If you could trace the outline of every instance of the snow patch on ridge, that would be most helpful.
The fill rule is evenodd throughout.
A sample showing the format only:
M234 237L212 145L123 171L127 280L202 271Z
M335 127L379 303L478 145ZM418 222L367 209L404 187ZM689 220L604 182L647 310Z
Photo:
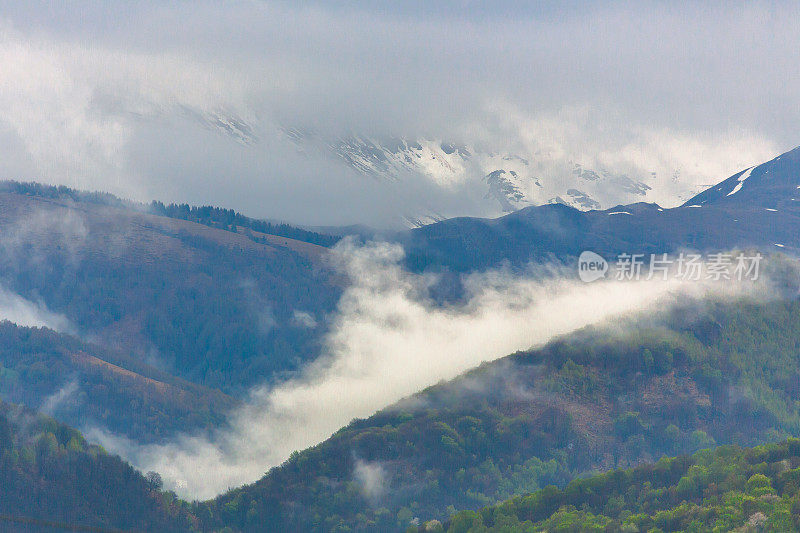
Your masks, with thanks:
M731 196L737 193L742 187L745 180L749 178L751 174L755 167L755 166L748 169L741 174L738 179L738 183L736 185L726 196Z

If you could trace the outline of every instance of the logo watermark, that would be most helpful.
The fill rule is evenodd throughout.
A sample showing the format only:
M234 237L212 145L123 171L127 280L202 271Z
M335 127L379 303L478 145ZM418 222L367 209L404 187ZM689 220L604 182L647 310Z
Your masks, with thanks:
M578 262L578 273L581 280L588 283L605 277L609 269L608 263L603 257L596 253L591 251L585 251L580 254Z
M695 281L705 280L718 281L724 280L749 281L757 281L760 271L760 264L763 257L761 253L712 253L705 255L694 253L682 253L671 256L667 253L659 254L636 254L622 253L617 256L612 267L606 259L593 251L585 251L580 254L578 261L578 275L583 282L591 282L607 277L611 279L636 281L657 279L666 280L671 278Z

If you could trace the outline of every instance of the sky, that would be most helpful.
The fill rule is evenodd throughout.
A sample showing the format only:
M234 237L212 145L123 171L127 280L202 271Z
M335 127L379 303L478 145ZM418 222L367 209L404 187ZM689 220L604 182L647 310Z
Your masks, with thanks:
M387 213L425 199L452 214L476 214L473 194L441 187L419 177L392 184L358 174L317 146L299 147L285 136L287 128L313 132L325 140L347 136L445 140L530 156L542 153L628 172L682 168L698 183L712 183L800 144L796 126L800 118L800 37L794 25L800 7L791 3L545 2L534 3L453 1L437 2L262 2L253 0L217 2L0 2L0 179L33 180L108 191L135 199L208 203L237 209L251 215L303 224L387 224ZM247 123L245 139L236 139L213 124L219 118Z

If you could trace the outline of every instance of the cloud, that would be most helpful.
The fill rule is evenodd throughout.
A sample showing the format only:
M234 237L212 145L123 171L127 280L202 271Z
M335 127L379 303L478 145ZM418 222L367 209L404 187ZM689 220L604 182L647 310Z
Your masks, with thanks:
M43 303L33 302L0 286L0 320L7 320L20 326L35 327L46 327L56 331L69 333L74 331L73 326L67 318L60 314L49 311Z
M360 487L365 497L372 501L379 499L388 490L385 468L378 462L368 462L357 459L354 466L353 475Z
M309 313L304 311L295 310L293 314L292 320L292 324L298 327L307 328L313 328L317 326L317 322L315 318Z
M79 386L76 379L72 379L63 385L59 390L48 396L43 400L39 410L47 415L54 416L58 410L65 406L74 402L76 394L79 392Z
M95 428L87 434L115 453L120 453L143 471L154 470L162 474L167 486L190 498L209 498L229 488L257 480L268 469L283 462L291 452L319 443L352 419L369 416L376 411L439 381L450 379L471 368L519 350L540 346L555 337L585 326L648 309L661 309L685 296L732 290L726 285L678 281L623 282L607 281L585 284L559 270L551 270L548 277L518 278L499 271L472 276L465 284L471 293L464 304L440 307L430 301L428 289L434 281L431 277L407 273L398 265L404 251L396 245L374 244L358 248L347 240L335 249L338 266L352 283L342 296L325 342L325 354L307 366L300 377L272 387L254 389L245 406L230 416L230 429L218 431L210 437L184 435L165 445L141 446Z
M0 247L7 258L11 258L15 262L40 267L48 263L48 249L53 247L66 253L66 261L77 262L80 258L80 251L86 244L89 233L86 216L77 210L65 209L54 206L50 208L37 207L31 210L23 204L12 223L6 226L0 238ZM116 243L112 242L109 246L109 252L116 253L124 246L124 235L115 235Z
M529 154L547 154L545 160L535 165L537 174L547 177L561 177L566 183L575 163L599 171L606 170L640 180L653 188L645 200L672 208L688 198L687 193L695 194L732 174L734 169L743 169L776 156L780 148L769 137L744 127L711 131L696 130L645 124L621 110L605 109L588 106L566 106L554 111L530 112L509 102L498 102L493 105L493 115L504 119L491 123L491 128L474 134L476 138L482 136L488 145L497 145L497 138L506 139L506 146L512 153ZM620 192L603 183L601 188L592 191L592 197L607 207ZM581 188L591 187L592 183L579 182L574 185Z
M794 5L758 3L732 9L724 5L674 5L646 2L622 6L599 3L528 7L505 1L487 10L474 3L447 2L443 8L416 3L413 8L377 6L362 2L297 4L286 2L203 2L91 4L82 10L36 3L0 2L0 107L0 175L109 191L135 198L221 204L261 216L312 224L372 223L382 225L418 205L447 214L481 214L473 191L445 191L427 179L401 185L378 184L347 169L339 160L308 150L304 154L282 137L281 126L313 130L329 137L354 134L483 144L487 151L535 156L543 154L619 172L669 175L678 168L690 186L715 182L798 143L795 125L800 117L795 101L800 82L792 73L799 57ZM656 200L663 201L677 192L667 187Z
M14 218L13 223L7 225L0 236L0 249L5 261L35 270L43 267L48 261L47 247L52 247L63 251L65 261L77 262L80 248L85 244L88 232L84 216L71 211L60 213L46 209L25 210L26 206L9 206L12 213L18 207L22 210ZM0 285L0 320L7 320L21 326L46 327L62 333L76 333L76 329L67 317L62 314L51 311L44 302L38 299L30 300Z

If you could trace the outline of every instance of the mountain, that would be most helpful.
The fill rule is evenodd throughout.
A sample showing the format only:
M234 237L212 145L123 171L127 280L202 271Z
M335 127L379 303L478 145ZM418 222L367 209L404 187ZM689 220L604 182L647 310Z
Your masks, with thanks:
M124 351L130 351L149 363L190 381L231 392L242 391L254 383L268 381L279 372L293 369L315 353L316 330L305 328L294 319L295 313L308 313L313 316L333 310L340 288L331 282L324 261L327 248L238 226L212 227L192 221L160 216L134 209L18 191L0 193L0 244L4 252L0 261L0 286L69 320L73 331Z
M785 520L796 496L800 480L793 469L800 465L797 441L745 450L730 446L675 459L656 459L723 443L750 445L800 432L797 347L800 301L791 300L764 304L745 302L690 302L662 317L665 326L655 326L652 317L620 336L619 328L591 328L557 340L540 350L518 353L419 393L364 420L355 420L319 446L297 453L258 482L229 492L211 501L188 504L158 489L157 478L142 475L120 460L86 443L77 431L22 408L0 402L0 517L11 531L31 531L40 526L120 528L149 531L328 531L361 530L402 531L417 524L434 531L444 522L449 531L468 531L470 526L519 528L521 523L605 525L624 522L679 531L693 520L729 520L723 524ZM515 495L531 493L496 508L480 509ZM608 469L610 474L575 480ZM627 471L613 470L646 464Z
M198 524L189 505L177 499L174 494L160 492L157 477L147 478L117 457L106 454L102 448L88 444L80 433L47 417L18 406L0 401L0 529L8 532L56 531L142 531L183 532L195 529Z
M666 326L634 327L621 336L618 328L591 328L557 340L540 350L518 353L419 393L364 420L355 420L319 446L297 453L258 482L229 492L211 501L188 504L158 489L157 478L142 475L117 458L87 444L77 431L20 407L0 402L0 518L10 531L36 531L36 527L113 528L153 531L337 531L355 530L414 531L417 524L429 531L513 531L595 528L678 531L706 523L727 530L746 524L775 524L773 530L790 531L798 527L792 516L799 488L800 445L797 440L745 450L732 445L673 459L658 458L723 444L753 445L800 432L797 347L800 301L791 300L764 304L745 302L690 302L662 317ZM483 507L529 492L497 507Z
M553 484L563 487L578 476L656 461L660 456L690 452L717 443L751 445L799 434L800 416L797 280L786 274L784 300L766 303L694 301L625 329L593 327L555 341L544 348L518 353L415 395L364 420L355 420L319 445L297 453L255 483L189 507L174 499L171 503L202 529L307 531L375 528L395 532L431 519L445 520L457 510L476 509ZM338 238L299 228L253 220L232 211L206 206L134 204L104 195L11 182L0 191L0 307L18 323L0 323L0 395L42 409L77 427L101 426L140 442L159 442L181 432L201 432L224 425L225 413L237 406L251 385L277 382L317 357L326 331L325 318L335 312L344 283L328 265L328 249ZM406 263L412 270L448 272L457 281L460 273L504 266L523 270L529 262L570 262L586 248L604 255L747 247L794 252L798 246L799 211L783 197L800 162L795 151L733 177L675 209L640 203L584 212L560 203L526 208L497 219L453 218L393 236L407 248ZM777 273L791 271L779 256L769 258ZM497 173L494 185L512 192Z
M676 204L696 193L701 187L695 180L682 178L678 168L663 176L651 171L635 177L601 168L591 168L562 154L549 153L539 150L529 154L517 154L450 142L445 140L392 138L382 140L358 135L330 138L312 132L289 128L282 131L303 151L326 154L338 160L362 176L390 183L402 182L417 174L443 190L469 189L484 211L498 214L510 212L530 205L565 204L580 210L601 209L622 203L646 201ZM416 210L405 214L406 223L411 226L427 224L442 219L441 208L421 200Z
M495 217L527 206L561 202L581 210L606 209L619 204L643 202L672 206L682 203L712 182L702 161L684 161L673 148L657 145L652 137L638 130L622 142L588 139L577 124L552 130L547 120L520 128L515 118L504 113L486 117L489 122L464 128L458 138L432 132L385 131L379 134L364 126L334 132L286 120L278 120L244 107L222 107L183 103L119 101L103 97L103 110L129 123L179 140L201 138L212 141L226 156L245 162L252 180L266 172L274 186L308 173L339 175L346 184L348 198L361 207L380 202L389 212L368 220L347 221L406 227L415 227L459 215ZM176 151L193 149L177 142L169 148ZM275 165L275 160L287 158L287 166ZM602 128L596 132L601 139L606 136Z
M689 249L704 251L754 247L769 251L797 252L800 248L800 182L800 147L761 165L742 171L675 208L667 209L654 204L638 203L584 212L565 205L552 205L528 207L497 219L454 218L396 235L396 239L406 247L408 267L416 270L447 269L461 272L486 269L506 264L520 268L531 262L574 260L583 250L590 250L611 259L622 253L663 253Z
M797 204L800 200L800 146L758 166L751 167L736 174L690 199L683 205L688 206L692 205L734 208L738 209L755 207L779 211L783 209L793 211L797 209Z
M444 523L433 521L408 529L409 533L436 531L452 533L482 532L491 533L516 533L540 531L729 531L748 532L769 531L800 532L800 439L790 439L785 442L748 448L726 446L672 459L664 458L653 464L573 481L562 490L550 487L529 495L515 498L498 506L457 513Z
M655 462L663 455L675 455L719 444L752 445L800 434L800 392L798 388L800 301L791 299L761 305L748 302L686 302L673 311L630 324L588 329L557 340L539 350L519 353L481 367L454 380L430 388L362 420L356 420L319 445L297 453L255 484L235 489L207 503L212 524L255 532L266 522L283 531L379 530L400 532L416 521L444 520L456 510L474 509L550 485L565 486L571 480L594 472Z
M61 334L46 328L22 327L5 321L0 323L0 395L4 400L42 410L73 427L86 428L100 428L127 436L139 442L154 442L181 431L197 432L224 426L228 412L239 404L237 400L217 390L201 386L152 367L134 355L88 343L66 334Z
M0 395L35 408L58 404L52 414L79 428L98 425L140 441L159 441L178 431L203 431L223 424L224 416L253 385L277 381L317 356L326 327L321 318L334 310L342 287L327 264L328 247L339 239L290 226L253 220L227 209L181 205L137 204L100 193L84 193L70 189L6 182L0 189L0 311L19 326L46 326L49 330L27 329L0 323Z

